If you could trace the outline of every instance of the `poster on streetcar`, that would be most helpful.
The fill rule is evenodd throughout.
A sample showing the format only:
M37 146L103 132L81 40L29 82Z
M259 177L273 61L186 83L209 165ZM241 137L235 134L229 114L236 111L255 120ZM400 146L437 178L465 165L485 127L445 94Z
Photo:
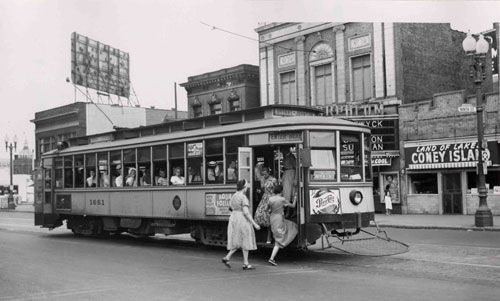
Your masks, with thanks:
M205 193L205 203L206 207L205 214L208 216L229 216L232 212L229 210L231 197L232 197L232 193Z
M308 192L310 192L310 215L325 214L342 214L340 196L340 189L313 189Z

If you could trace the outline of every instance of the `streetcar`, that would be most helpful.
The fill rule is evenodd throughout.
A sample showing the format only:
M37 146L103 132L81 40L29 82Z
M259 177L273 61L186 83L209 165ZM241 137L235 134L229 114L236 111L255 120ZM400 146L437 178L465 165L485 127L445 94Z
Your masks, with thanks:
M271 105L262 107L135 128L124 128L97 135L74 138L59 144L57 149L43 154L38 168L35 207L35 225L52 229L64 224L76 235L106 236L112 234L127 233L146 236L190 233L193 238L206 245L225 245L228 218L230 214L229 204L238 179L245 179L251 188L248 194L251 209L254 213L260 200L261 169L267 166L278 182L283 180L283 159L285 154L292 154L294 162L293 195L296 199L296 208L286 216L298 225L298 234L291 246L303 249L316 242L322 235L351 236L368 226L374 217L370 147L370 129L364 125L337 118L321 116L321 111L310 107L284 105ZM255 233L259 244L265 244L268 229L263 228Z

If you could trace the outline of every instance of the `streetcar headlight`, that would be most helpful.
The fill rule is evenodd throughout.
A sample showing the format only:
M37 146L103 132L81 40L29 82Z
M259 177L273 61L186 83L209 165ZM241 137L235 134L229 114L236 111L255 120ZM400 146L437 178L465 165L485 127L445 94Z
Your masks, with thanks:
M356 190L352 190L349 195L349 196L351 203L355 205L359 205L362 201L363 200L363 196L361 192Z

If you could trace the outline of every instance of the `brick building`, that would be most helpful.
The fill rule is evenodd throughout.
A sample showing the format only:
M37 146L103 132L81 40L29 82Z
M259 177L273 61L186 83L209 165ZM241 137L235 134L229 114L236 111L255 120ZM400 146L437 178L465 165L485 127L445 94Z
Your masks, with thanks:
M244 64L233 67L188 77L188 82L181 84L187 91L188 101L188 114L189 118L201 117L256 107L260 106L259 95L259 67L251 65Z
M476 171L477 161L477 121L475 112L467 113L458 112L458 107L465 103L475 106L476 102L476 96L468 96L464 90L438 94L431 99L410 104L405 104L400 107L400 121L401 125L400 136L402 155L401 166L405 171L403 191L406 196L405 205L408 213L449 214L474 214L478 206L477 175ZM500 215L500 106L499 93L486 93L485 102L485 141L487 141L488 155L486 161L488 165L486 179L488 190L488 204L494 215Z
M355 23L272 23L255 29L259 35L261 101L262 105L278 103L303 105L322 108L327 116L341 117L367 124L372 128L372 162L374 173L374 195L377 212L384 209L381 196L384 189L388 184L393 188L391 193L394 211L398 213L407 211L402 192L404 167L400 163L399 106L431 98L434 93L463 89L472 93L473 86L468 77L469 70L461 44L467 34L451 29L449 24L433 23ZM485 88L491 90L492 86L491 69L484 84Z
M145 126L155 124L174 119L175 111L151 108L131 107L83 102L76 102L70 104L35 113L35 119L31 120L35 125L35 139L36 143L35 152L35 160L39 158L40 154L56 148L57 142L68 140L69 138L76 137L94 135L100 133L112 131L117 128ZM187 112L183 111L178 111L177 119L183 119L187 118Z

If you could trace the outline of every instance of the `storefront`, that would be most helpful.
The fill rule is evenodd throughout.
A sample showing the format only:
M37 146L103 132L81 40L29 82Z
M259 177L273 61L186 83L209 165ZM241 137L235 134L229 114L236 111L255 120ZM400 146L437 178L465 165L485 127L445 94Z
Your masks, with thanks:
M477 140L464 138L451 141L440 140L428 141L404 142L405 169L406 169L405 183L407 194L407 202L408 214L424 213L429 214L474 214L479 205L478 190L477 162L479 154ZM489 138L487 144L487 148L483 153L483 158L487 166L485 173L488 195L487 199L488 205L494 215L500 215L500 162L499 139Z
M323 115L343 118L366 125L371 128L371 142L372 158L373 180L373 189L375 205L375 211L379 213L385 212L385 205L383 202L383 194L386 187L389 189L393 205L393 213L401 213L401 181L400 172L399 129L399 118L398 113L399 102L389 104L377 103L338 105L333 105L318 107L324 111Z

